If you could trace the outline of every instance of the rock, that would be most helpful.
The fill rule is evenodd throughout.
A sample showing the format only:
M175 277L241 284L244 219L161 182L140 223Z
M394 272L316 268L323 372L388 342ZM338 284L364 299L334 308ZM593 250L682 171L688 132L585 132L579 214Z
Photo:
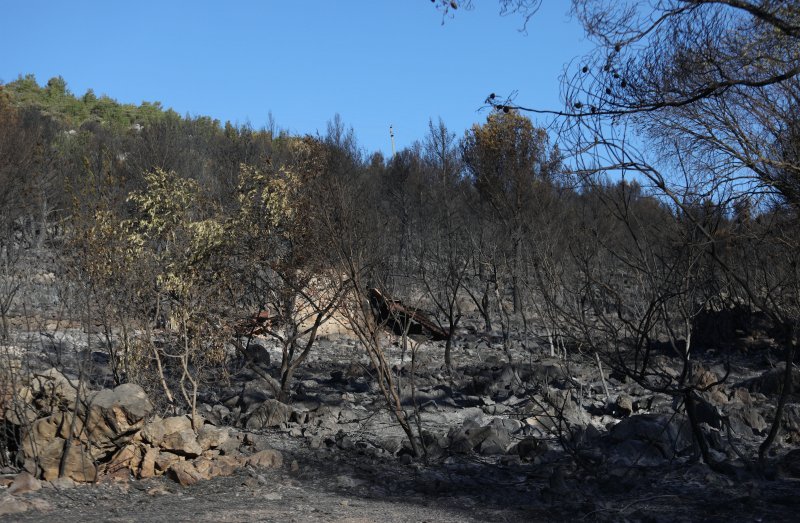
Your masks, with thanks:
M478 426L468 420L462 427L453 429L448 434L449 442L449 448L451 452L460 453L468 453L480 445L487 438L493 434L493 429L489 426L482 427Z
M51 481L59 477L59 469L63 458L64 465L64 475L77 482L94 482L97 478L97 468L94 461L91 457L89 450L76 440L72 442L65 458L63 457L66 441L56 437L46 444L39 447L36 464L38 475L46 481Z
M44 372L35 374L30 384L30 391L34 399L36 405L40 412L48 414L61 410L74 410L77 399L77 387L78 381L69 379L57 369L52 368Z
M214 459L211 465L210 472L211 476L215 477L222 476L232 476L242 465L241 461L237 458L232 456L221 456L215 459Z
M218 428L211 425L204 425L197 434L197 442L204 451L217 448L229 439L229 430L225 427Z
M195 469L191 462L183 461L179 461L172 464L167 471L166 474L169 478L183 486L191 486L204 479L208 479Z
M145 441L155 446L161 446L162 441L167 435L188 430L192 430L191 420L189 416L176 416L163 419L157 419L146 425L142 431L142 436Z
M166 472L174 464L178 462L183 460L183 458L174 454L167 452L159 452L159 453L155 460L155 470L162 473Z
M283 461L282 454L275 450L269 449L260 451L254 454L247 459L246 464L254 467L265 468L281 468Z
M188 429L165 435L160 444L160 448L172 453L188 457L196 457L203 453L204 450L198 442L196 435L192 429Z
M105 389L92 394L88 399L88 414L84 422L88 441L93 446L110 452L130 441L137 432L144 427L145 421L152 411L153 407L143 389L138 385L127 383L112 389Z
M239 449L241 445L241 441L235 437L230 437L220 444L217 448L221 453L223 455L235 455L239 453Z
M269 438L265 435L249 433L244 434L244 443L252 448L254 452L271 449L272 447L269 442Z
M30 492L34 492L40 490L42 486L41 482L27 471L24 471L17 475L11 484L8 488L7 493L14 495L21 495Z
M145 452L139 445L133 444L129 444L118 451L102 469L105 475L119 479L126 479L131 473L136 474L140 468Z
M154 477L156 474L155 465L156 467L156 460L159 454L159 449L152 447L147 447L144 454L138 474L139 479L145 479Z
M279 426L290 421L293 409L289 406L273 399L268 399L255 408L249 417L246 423L247 428L253 430Z

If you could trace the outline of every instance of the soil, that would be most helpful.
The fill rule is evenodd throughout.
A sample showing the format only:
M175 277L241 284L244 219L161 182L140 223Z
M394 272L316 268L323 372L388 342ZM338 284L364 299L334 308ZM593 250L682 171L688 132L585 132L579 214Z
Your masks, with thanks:
M423 343L418 350L412 377L409 353L403 353L395 337L387 336L389 358L407 388L413 383L423 429L442 442L455 429L471 422L483 427L496 419L510 420L517 428L505 453L455 452L445 444L433 447L428 459L411 457L401 442L387 451L386 441L403 438L372 381L366 358L354 340L333 336L321 340L312 357L296 376L291 405L309 419L267 428L246 428L248 406L245 391L258 391L258 376L243 365L229 383L210 386L201 397L207 412L222 404L232 406L226 422L236 431L261 437L261 444L281 451L284 465L278 469L241 469L231 477L217 477L185 488L164 477L73 486L44 484L44 489L18 497L36 501L27 512L0 517L9 521L250 521L313 522L624 521L794 521L800 509L800 479L785 470L780 461L797 442L784 432L769 460L770 466L756 474L732 455L727 475L712 471L695 452L674 453L651 462L627 461L621 446L613 447L608 439L609 429L627 417L675 412L671 398L646 391L623 377L605 375L611 398L607 398L591 355L570 354L569 363L547 356L545 349L524 350L525 343L516 343L508 354L494 339L467 328L460 332L454 355L457 371L448 379L442 367L443 344ZM562 447L555 431L535 427L533 406L555 391L580 391L574 415L594 434L581 449ZM725 362L732 371L718 393L732 399L736 390L769 370L779 355L764 347L757 352L707 351L698 356L703 368L718 374ZM533 437L542 442L540 449L528 457L512 449L523 440ZM767 422L774 396L751 392ZM741 451L750 452L764 438L754 430L752 437L737 438ZM52 362L52 347L44 346L40 354L30 349L27 357ZM101 383L108 373L102 358L96 358L95 383ZM613 399L625 396L633 407L634 412L619 412ZM86 336L77 331L59 342L60 351L81 339ZM277 347L261 339L271 356L273 373L279 353ZM512 368L506 363L509 353L515 363ZM408 394L406 408L414 408Z

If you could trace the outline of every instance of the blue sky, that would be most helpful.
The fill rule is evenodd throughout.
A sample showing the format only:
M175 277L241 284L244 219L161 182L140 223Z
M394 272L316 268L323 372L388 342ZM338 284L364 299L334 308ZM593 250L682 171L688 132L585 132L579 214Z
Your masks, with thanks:
M518 31L523 21L518 17L500 17L495 0L475 0L476 7L445 20L428 0L139 1L135 2L72 0L68 1L4 0L0 34L0 81L9 82L21 74L34 73L40 84L52 76L63 75L71 91L81 96L88 88L126 103L157 100L183 114L201 115L264 127L270 110L279 126L295 133L324 133L328 121L338 112L346 124L353 127L364 150L390 152L388 125L394 126L398 150L425 136L429 118L440 118L459 136L473 123L485 120L487 111L478 112L489 92L504 94L519 90L517 101L523 105L552 108L558 105L558 78L566 64L589 48L578 23L568 17L568 2L548 1L530 22L526 36Z

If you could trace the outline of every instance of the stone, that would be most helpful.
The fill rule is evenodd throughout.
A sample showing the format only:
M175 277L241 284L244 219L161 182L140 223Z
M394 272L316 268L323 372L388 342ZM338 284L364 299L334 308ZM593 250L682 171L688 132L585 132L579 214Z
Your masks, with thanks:
M164 436L159 445L162 449L172 453L188 457L196 457L202 454L204 450L202 446L198 443L197 437L193 430L191 428L168 434Z
M182 486L191 486L204 479L207 479L200 473L199 473L191 463L187 461L179 461L172 464L166 472L167 477L178 483Z
M77 482L95 482L98 474L97 467L88 450L80 442L72 441L66 456L62 458L65 449L66 441L56 437L45 445L39 447L38 459L36 463L39 476L46 481L51 481L59 477L59 470L63 459L64 467L64 475Z
M212 477L217 477L222 476L224 477L233 475L242 465L242 462L237 457L231 456L220 456L213 460L211 464L210 473Z
M244 437L244 443L252 448L254 452L271 449L272 447L269 442L269 438L267 436L260 434L247 433Z
M273 399L267 399L252 411L246 423L246 428L254 430L279 426L290 421L293 410L290 406Z
M162 441L167 435L192 429L191 417L187 416L176 416L162 419L157 419L146 425L142 431L142 436L145 441L155 446L161 446Z
M155 460L155 469L157 473L159 472L163 473L167 471L172 465L184 459L180 456L167 452L159 452Z
M239 453L239 449L241 445L241 441L235 437L229 437L226 441L222 442L217 448L222 455L234 455Z
M118 478L119 479L126 479L130 473L137 474L144 456L144 450L137 444L129 444L118 451L113 455L111 459L103 468L104 475Z
M204 425L197 434L197 442L203 450L215 449L219 447L223 444L230 438L228 429L225 427L221 427L217 428L212 425Z
M283 461L282 454L274 449L269 449L260 451L254 454L247 459L246 464L250 466L261 468L281 468Z
M448 436L450 441L449 448L451 452L460 453L468 453L480 445L488 437L493 433L492 428L488 426L481 427L472 425L467 421L463 427L451 430Z
M138 477L141 479L153 478L156 474L155 466L157 458L159 454L159 450L153 447L147 446L145 450L138 473Z
M17 475L11 484L8 488L7 493L14 495L21 495L30 492L34 492L40 490L42 487L41 481L28 472L24 471Z
M87 401L88 413L84 421L87 440L91 442L92 446L111 452L131 441L134 436L144 427L146 418L151 414L153 407L143 389L135 384L127 383L112 389L105 389L90 395Z
M35 374L30 384L30 391L37 407L42 413L51 413L60 410L74 410L77 399L77 389L78 381L69 379L65 375L55 368L51 368L44 372Z
M213 461L211 458L200 457L192 462L192 466L193 465L199 477L203 479L209 479L212 477Z

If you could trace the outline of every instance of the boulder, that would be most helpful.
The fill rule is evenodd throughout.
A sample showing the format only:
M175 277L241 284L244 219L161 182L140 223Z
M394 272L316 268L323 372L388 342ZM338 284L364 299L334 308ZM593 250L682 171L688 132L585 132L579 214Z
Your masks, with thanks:
M87 404L88 413L84 421L88 438L93 446L103 449L113 450L122 446L131 440L134 435L144 426L145 420L154 409L142 387L131 383L121 385L113 389L104 389L89 396Z
M63 459L65 476L77 482L94 482L97 478L97 467L87 448L77 441L71 443L65 457L64 456L66 441L60 438L55 437L44 445L37 448L38 453L36 462L30 460L25 462L35 463L33 472L46 481L52 481L59 477L59 470Z

